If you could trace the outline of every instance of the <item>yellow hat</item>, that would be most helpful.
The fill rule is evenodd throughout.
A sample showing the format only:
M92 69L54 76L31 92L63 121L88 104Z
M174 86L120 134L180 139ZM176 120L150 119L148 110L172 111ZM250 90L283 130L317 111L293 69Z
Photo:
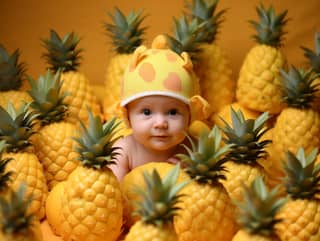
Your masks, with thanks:
M147 49L144 45L137 48L133 55L129 64L124 73L122 87L122 99L120 105L125 106L130 102L139 98L152 95L159 95L173 97L189 105L196 102L197 109L204 104L208 108L206 101L199 96L199 85L198 80L193 72L193 68L192 63L187 53L178 54L168 48L160 48L164 46L154 41L151 49ZM199 105L199 99L202 104Z

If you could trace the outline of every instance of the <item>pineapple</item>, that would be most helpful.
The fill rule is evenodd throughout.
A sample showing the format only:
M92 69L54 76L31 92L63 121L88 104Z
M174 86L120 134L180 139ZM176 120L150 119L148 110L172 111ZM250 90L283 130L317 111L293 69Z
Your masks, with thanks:
M317 86L314 83L314 79L318 77L311 70L305 71L301 69L296 69L293 65L288 72L281 70L283 86L283 93L287 106L278 116L273 129L272 142L269 152L273 170L275 177L281 175L282 166L280 161L285 159L285 153L288 151L297 152L298 148L303 147L308 153L312 148L320 145L320 117L318 112L311 108L314 100Z
M266 176L264 168L259 164L259 160L265 158L267 154L265 148L271 141L266 139L260 140L263 135L265 134L268 129L265 122L268 120L269 116L267 112L263 113L255 119L245 119L240 109L236 112L232 107L231 112L232 125L228 125L227 121L222 129L225 135L224 141L228 144L232 145L229 152L226 157L229 161L225 163L225 167L228 171L225 175L227 179L221 180L232 200L242 200L243 196L241 184L250 185L257 176Z
M230 147L229 145L221 146L221 134L216 126L209 132L203 131L197 142L190 139L191 145L191 149L185 145L188 154L179 154L177 155L185 166L185 170L192 180L181 192L182 195L181 202L178 206L180 209L174 219L174 223L175 229L179 237L179 241L208 241L212 240L217 241L227 241L231 240L237 230L237 226L234 216L235 207L232 203L230 198L220 181L225 178L225 165L226 159L224 158Z
M14 103L15 108L19 108L22 105L23 101L28 102L31 100L30 96L25 91L27 88L27 82L25 79L25 74L26 70L25 63L19 62L20 52L18 48L10 55L4 47L4 46L0 44L0 106L6 109L9 99Z
M130 228L139 218L139 215L135 215L134 211L134 205L141 197L135 191L136 187L145 188L143 176L143 172L147 172L151 173L152 170L156 170L159 174L162 179L174 166L173 164L165 162L149 162L149 163L139 166L135 168L125 175L125 176L121 182L121 190L123 194L125 202L124 203L124 212L125 222L126 228ZM188 175L182 171L179 175L177 182L181 182L189 179Z
M102 114L98 100L89 81L84 74L78 71L80 64L80 54L82 49L77 48L80 38L73 32L67 33L62 39L54 30L50 30L50 38L43 40L43 44L47 51L43 55L52 71L57 72L60 68L62 71L61 78L63 82L61 89L62 92L68 92L71 94L65 98L65 102L69 107L69 115L66 117L68 122L74 123L78 123L79 120L87 121L88 118L87 113L87 106L89 106L95 114Z
M174 229L173 222L174 217L177 213L178 207L177 205L180 200L181 196L179 193L182 188L189 182L186 181L176 184L180 170L179 165L177 165L161 179L160 175L157 170L154 169L152 173L144 172L143 175L145 183L145 188L137 189L142 198L138 203L136 211L141 217L141 219L133 225L124 240L127 241L155 241L153 240L162 241L178 241L178 237Z
M7 198L0 196L0 235L0 241L43 241L39 220L35 217L33 213L29 213L29 206L32 201L32 197L26 196L26 188L22 184L16 192L11 190Z
M193 0L192 4L188 4L189 11L192 19L196 19L198 23L204 26L201 33L205 36L200 43L199 48L199 52L197 55L194 69L199 78L201 94L208 102L211 108L212 114L217 112L226 105L231 104L235 98L235 93L236 81L232 79L232 71L228 57L221 47L217 43L217 36L226 11L225 9L217 11L218 0Z
M29 79L31 87L29 93L33 100L31 106L37 113L40 126L38 130L38 134L33 137L33 144L35 148L35 152L41 161L43 167L49 190L50 190L58 183L67 179L68 175L78 166L78 162L75 159L79 156L74 149L77 143L72 138L77 134L77 126L74 124L66 121L66 115L68 112L68 107L65 103L66 94L62 92L63 83L60 79L60 71L53 75L48 69L46 75L42 76L36 81L31 78Z
M12 181L9 186L16 192L22 183L26 183L26 195L33 195L33 200L29 206L30 212L34 213L41 220L45 215L45 203L47 196L48 190L45 177L43 172L43 168L38 158L34 152L32 147L31 138L35 131L33 130L37 114L30 109L28 104L23 104L17 111L13 106L10 101L7 110L3 109L0 105L0 140L6 140L6 150L3 154L3 157L13 159L6 165L6 171L14 172L11 177Z
M80 154L79 159L82 164L73 171L64 184L64 192L61 199L61 226L55 230L61 231L62 238L67 241L75 240L80 241L90 240L101 241L114 241L120 236L122 224L123 207L122 202L122 195L120 189L120 185L116 177L108 166L115 163L115 157L117 154L117 148L112 147L113 143L119 138L114 138L116 128L118 124L114 118L103 124L100 116L93 116L92 112L88 110L89 122L88 128L81 121L81 136L74 138L78 142L77 151Z
M283 41L283 37L285 33L283 29L287 22L287 10L277 15L276 15L273 7L271 6L267 11L261 3L261 6L256 8L260 22L251 21L257 32L257 33L254 37L258 44L251 48L247 54L240 70L236 91L236 98L241 105L249 109L260 112L265 112L267 111L272 114L278 114L284 107L282 100L280 68L286 68L286 60L280 49Z
M320 201L316 196L320 191L320 163L316 164L315 161L319 149L315 148L306 155L304 148L300 147L294 156L292 151L287 151L285 160L283 164L285 175L283 181L283 183L290 198L280 210L277 216L277 218L282 220L275 225L276 232L282 241L306 241L304 240L312 241L316 241L320 240Z
M258 176L251 184L250 186L243 185L244 200L241 202L236 202L237 205L240 211L238 217L238 222L241 228L240 229L233 238L232 241L280 241L275 232L274 226L282 220L276 218L276 214L278 213L280 208L285 204L286 200L285 198L279 198L279 190L277 186L270 191L268 191L267 187L262 177Z
M318 32L315 33L314 47L314 51L305 47L301 47L304 51L304 55L308 61L309 65L311 65L311 66L315 73L320 74L320 36ZM316 95L316 99L314 105L318 112L320 111L319 105L320 101L320 91L317 91L315 95ZM317 89L319 89L320 81L320 77L319 77L314 80L314 84L317 85Z
M105 23L105 28L108 35L111 39L114 47L114 54L109 61L106 71L105 80L105 92L106 94L103 101L103 111L105 119L108 119L114 116L122 117L121 109L119 108L121 93L121 83L123 74L135 49L141 45L143 41L143 36L147 27L140 27L145 17L141 11L136 12L132 11L126 16L124 14L119 8L115 8L114 13L108 13L113 23Z

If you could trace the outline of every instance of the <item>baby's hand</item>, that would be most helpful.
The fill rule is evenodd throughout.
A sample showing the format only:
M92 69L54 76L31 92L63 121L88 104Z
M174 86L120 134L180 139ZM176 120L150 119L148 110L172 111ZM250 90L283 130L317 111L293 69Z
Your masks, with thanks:
M168 158L166 162L173 164L175 164L180 163L180 159L179 159L175 157L170 157L169 160Z

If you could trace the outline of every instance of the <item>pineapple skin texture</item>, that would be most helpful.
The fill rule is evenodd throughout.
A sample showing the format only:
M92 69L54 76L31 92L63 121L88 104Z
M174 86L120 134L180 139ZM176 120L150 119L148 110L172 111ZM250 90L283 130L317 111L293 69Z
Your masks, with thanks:
M233 238L232 241L280 241L280 239L278 237L274 236L264 236L256 234L251 234L246 231L242 229L238 231Z
M21 233L9 234L5 234L2 232L0 232L0 241L43 241L43 237L41 229L39 220L35 219L32 223L30 227L26 230L19 232Z
M59 229L64 240L69 241L75 240L80 241L115 241L120 235L121 231L123 210L122 199L119 182L110 169L94 170L79 165L71 174L65 183L64 194L62 197L61 224L62 225Z
M104 86L105 92L105 96L103 100L103 115L106 120L112 118L113 116L122 117L122 112L119 106L121 98L121 89L122 77L131 57L134 54L115 54L110 60L106 69L105 79Z
M243 198L243 189L242 184L249 185L253 182L256 177L260 176L264 177L266 174L263 168L259 166L253 167L251 165L245 164L239 164L232 161L227 161L225 165L227 172L225 172L225 174L226 180L221 180L221 182L224 186L227 191L228 195L230 196L231 200L242 200Z
M98 115L102 116L100 105L92 87L89 82L85 75L79 72L73 71L69 71L61 74L61 79L63 82L61 89L61 93L68 92L69 94L65 99L64 103L68 104L68 114L65 119L67 121L76 124L81 120L86 123L88 119L88 112L87 107L91 107L90 108L94 115Z
M48 194L48 190L46 180L43 172L43 168L37 156L33 153L22 152L20 153L6 153L2 156L5 158L13 158L13 160L9 162L6 168L7 171L13 171L11 187L16 191L20 187L21 183L25 183L27 187L26 188L26 195L32 195L33 199L29 207L29 211L35 214L40 221L45 215L45 203Z
M235 208L230 199L224 187L220 184L211 184L213 185L205 184L201 185L193 181L184 188L182 189L181 194L186 195L181 197L181 203L178 205L180 209L174 219L174 225L176 232L179 237L179 241L230 241L236 232L237 230L237 226L234 215Z
M282 241L316 241L320 240L320 204L319 200L296 199L288 201L282 208L277 216L277 218L283 219L275 227L276 232Z
M47 182L50 191L57 183L66 180L70 173L79 165L76 159L78 155L75 150L77 143L71 138L76 136L77 130L76 126L74 124L66 122L60 122L54 123L45 126L40 129L38 135L34 136L33 142L35 149L36 154L41 162L44 168L44 172Z
M28 103L32 101L32 99L30 95L25 91L21 91L9 90L11 91L0 92L0 106L2 106L5 110L10 100L11 102L15 108L16 109L20 108L24 101Z
M320 117L319 113L311 109L302 110L295 108L285 108L280 114L277 118L275 125L273 129L272 142L270 150L270 158L274 170L281 170L282 166L281 161L285 159L285 155L286 151L290 150L291 152L296 153L299 147L303 147L307 153L311 151L314 147L319 147L320 143Z
M226 57L223 51L218 45L214 44L201 44L201 51L198 56L199 60L199 63L195 65L195 71L199 79L200 88L201 94L208 102L211 108L211 112L215 113L219 111L222 107L229 104L233 102L235 95L236 81L233 80L231 76L232 74L232 70Z
M165 225L161 227L157 227L151 224L145 224L140 221L137 221L131 228L129 232L126 236L124 240L125 241L177 241L179 240L172 226L166 225Z
M261 112L269 111L269 113L274 114L280 113L284 106L282 99L281 82L279 70L286 66L286 61L284 56L279 49L266 45L255 45L248 53L240 70L236 92L236 97L240 104L250 109Z

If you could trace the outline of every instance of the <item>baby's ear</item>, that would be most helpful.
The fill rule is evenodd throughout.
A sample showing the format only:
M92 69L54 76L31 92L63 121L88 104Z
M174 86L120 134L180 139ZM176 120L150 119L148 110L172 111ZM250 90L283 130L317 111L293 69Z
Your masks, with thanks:
M129 70L132 71L134 70L139 63L146 55L145 53L147 49L146 46L142 45L138 47L134 52L130 60L129 65Z
M193 72L193 64L188 53L187 52L183 52L182 51L181 56L184 61L184 65L183 66L189 73Z

